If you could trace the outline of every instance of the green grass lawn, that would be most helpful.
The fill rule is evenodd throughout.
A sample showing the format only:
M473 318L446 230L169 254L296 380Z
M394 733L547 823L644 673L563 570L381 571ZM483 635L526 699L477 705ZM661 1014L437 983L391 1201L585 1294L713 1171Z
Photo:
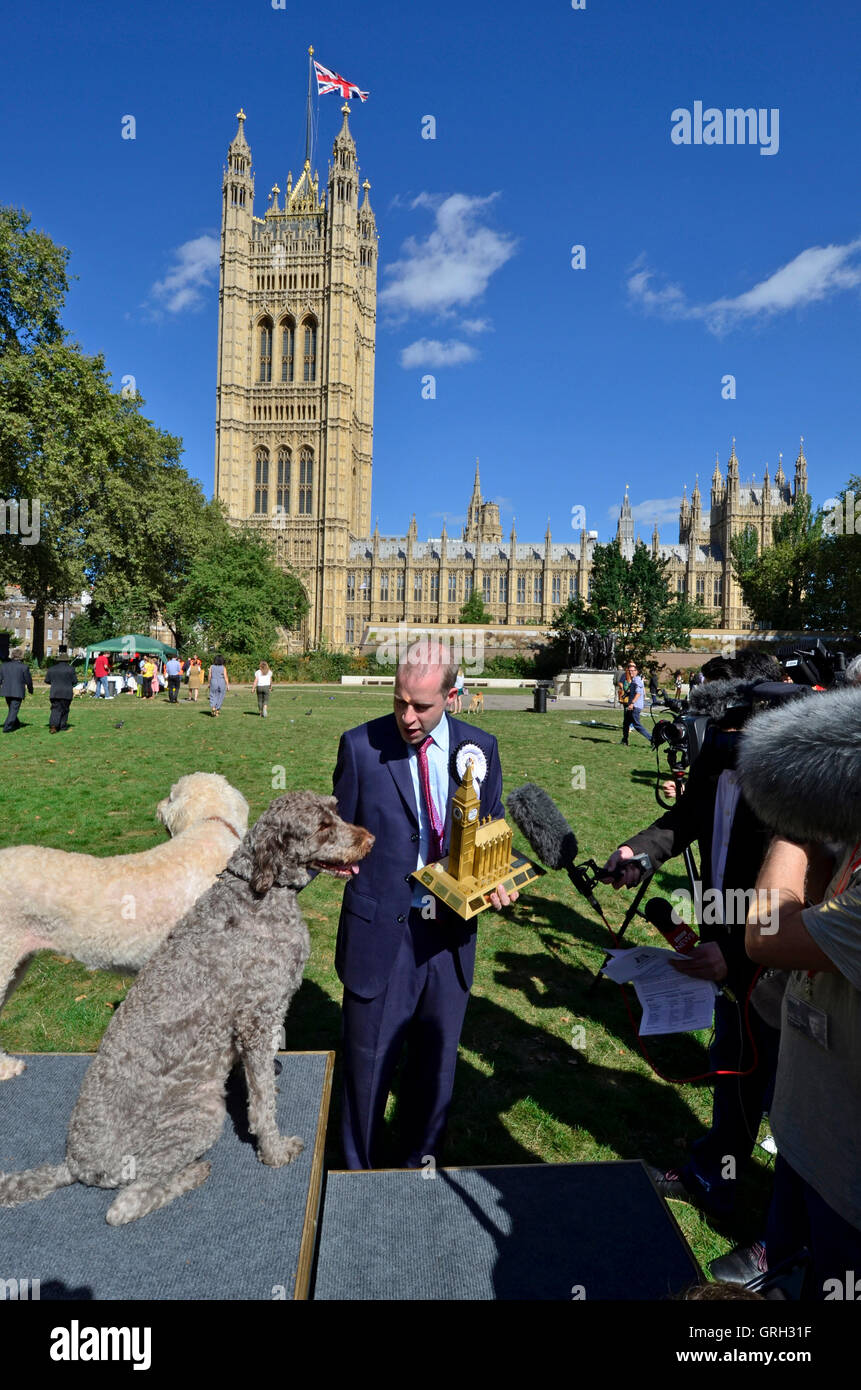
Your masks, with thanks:
M481 919L474 990L464 1026L446 1159L449 1164L564 1162L641 1157L664 1167L680 1163L690 1142L708 1126L712 1095L707 1086L671 1085L658 1079L639 1052L618 987L606 981L589 989L608 942L606 929L564 875L547 874L505 914L485 913ZM103 855L144 850L164 839L154 807L180 776L193 771L221 772L244 793L254 819L280 790L279 768L286 769L286 787L329 793L340 732L391 709L390 692L278 686L272 693L269 719L259 719L250 689L231 690L218 721L209 717L207 701L170 706L165 695L147 703L128 694L112 701L74 700L69 731L51 738L47 728L47 696L42 690L21 708L26 728L0 740L5 808L0 845L37 844ZM618 730L569 723L566 712L535 716L522 710L489 711L480 722L499 739L506 789L534 780L551 794L579 836L580 858L603 860L618 843L655 819L655 758L642 740L621 747ZM131 978L86 971L80 964L42 952L1 1016L0 1043L9 1052L92 1050ZM287 1047L291 1050L338 1049L341 988L334 971L334 948L342 883L320 875L299 899L314 945L304 981L287 1022ZM770 1187L767 1157L758 1149L755 1171L746 1181L740 1208L746 1215L717 1227L684 1203L674 1203L674 1213L701 1263L759 1234ZM649 1039L654 1062L670 1077L707 1071L706 1035ZM620 923L629 895L597 890L610 922ZM339 1167L337 1085L327 1158ZM676 874L658 876L659 889L683 884L681 861ZM593 712L600 724L621 725L619 712ZM661 940L643 926L630 931L630 940Z

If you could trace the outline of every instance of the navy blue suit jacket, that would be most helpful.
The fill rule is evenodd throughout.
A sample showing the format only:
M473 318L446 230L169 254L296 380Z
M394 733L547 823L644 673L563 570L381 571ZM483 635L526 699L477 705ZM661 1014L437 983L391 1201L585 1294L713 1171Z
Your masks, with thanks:
M408 752L393 713L345 732L341 738L332 788L343 820L367 828L375 837L375 845L345 889L339 924L335 961L337 974L347 989L364 998L373 998L386 987L404 936L415 883L410 876L417 866L419 826ZM480 788L481 816L503 816L501 768L496 737L448 715L451 753L464 741L475 742L485 754L488 772ZM437 899L435 924L443 940L457 947L466 986L472 986L477 918L467 923ZM452 799L460 784L451 773L443 842L443 856L449 851Z

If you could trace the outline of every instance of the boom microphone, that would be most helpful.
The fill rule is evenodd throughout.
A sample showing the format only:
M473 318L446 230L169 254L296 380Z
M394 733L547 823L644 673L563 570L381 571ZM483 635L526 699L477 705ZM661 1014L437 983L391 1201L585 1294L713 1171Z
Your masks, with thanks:
M684 922L675 922L673 906L665 899L656 897L649 900L643 910L644 916L664 937L672 948L680 954L689 954L698 943L698 938Z
M526 784L507 795L506 808L518 828L523 834L539 859L550 868L571 871L578 852L576 835L547 792L534 784Z

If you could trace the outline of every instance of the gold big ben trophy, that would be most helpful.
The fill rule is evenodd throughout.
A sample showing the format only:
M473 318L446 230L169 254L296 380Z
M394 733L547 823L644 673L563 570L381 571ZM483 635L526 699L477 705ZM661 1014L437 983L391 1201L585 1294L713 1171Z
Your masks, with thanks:
M473 761L471 757L466 765L461 784L453 799L450 849L447 858L425 865L411 875L466 921L491 906L490 895L501 885L509 892L537 879L543 872L522 855L512 852L512 832L504 818L479 820L480 801L473 779Z

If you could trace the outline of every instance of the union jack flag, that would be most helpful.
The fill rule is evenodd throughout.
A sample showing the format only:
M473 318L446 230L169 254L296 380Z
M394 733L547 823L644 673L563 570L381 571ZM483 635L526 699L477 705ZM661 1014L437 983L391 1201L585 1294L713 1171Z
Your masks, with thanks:
M318 95L328 94L333 91L337 91L346 99L357 97L363 102L368 98L369 92L361 90L357 84L348 81L338 74L326 68L314 59L314 67L316 72Z

